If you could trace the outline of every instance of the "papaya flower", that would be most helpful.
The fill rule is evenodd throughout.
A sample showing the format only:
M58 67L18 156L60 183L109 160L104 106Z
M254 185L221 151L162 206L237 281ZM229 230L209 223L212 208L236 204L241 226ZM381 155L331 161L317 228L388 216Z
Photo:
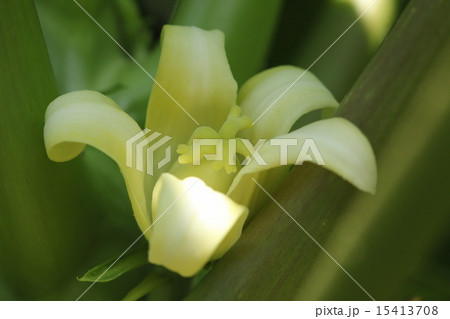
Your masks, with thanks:
M82 152L87 143L115 160L124 178L136 221L149 243L148 261L163 266L184 276L193 276L210 261L222 257L239 238L249 213L257 212L266 198L255 181L267 190L274 191L289 171L290 165L299 164L299 156L306 141L313 141L321 157L320 163L307 153L300 162L307 161L319 164L340 176L362 191L374 193L376 182L376 166L374 154L368 140L354 124L342 118L323 119L291 131L292 126L302 116L312 111L337 108L338 104L332 95L314 75L297 67L281 66L264 71L251 78L238 90L226 57L223 33L217 30L207 31L198 28L166 25L163 30L161 55L148 105L145 127L170 137L173 144L171 162L151 176L126 165L126 143L143 129L111 99L95 91L76 91L58 97L48 106L44 131L45 146L50 159L59 162L71 160ZM203 139L222 139L225 160L206 160L213 152L209 146L200 149L201 160L197 164L192 153L194 142ZM245 158L246 166L240 161L228 161L232 145L238 154L233 160ZM289 140L288 146L274 145L273 140ZM164 156L158 150L154 156Z

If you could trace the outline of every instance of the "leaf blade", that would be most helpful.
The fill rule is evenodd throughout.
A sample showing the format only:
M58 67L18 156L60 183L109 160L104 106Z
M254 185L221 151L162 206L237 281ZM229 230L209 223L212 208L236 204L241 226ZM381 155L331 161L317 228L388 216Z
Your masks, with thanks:
M144 247L128 252L122 256L117 257L109 260L88 270L83 276L76 279L83 282L107 282L111 281L128 272L145 265L148 264L147 257L147 247Z

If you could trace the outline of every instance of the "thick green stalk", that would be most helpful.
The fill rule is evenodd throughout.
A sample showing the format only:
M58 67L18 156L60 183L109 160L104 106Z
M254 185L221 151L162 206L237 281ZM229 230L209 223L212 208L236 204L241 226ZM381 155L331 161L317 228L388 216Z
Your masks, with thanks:
M266 60L283 0L234 0L220 1L198 0L184 0L179 2L170 24L183 25L192 25L206 29L221 29L225 34L226 40L225 42L227 55L233 74L237 81L241 84L247 79L262 68Z
M446 15L450 8L450 3L444 0L434 1L414 0L409 5L371 62L340 106L337 115L345 117L356 123L369 138L377 154L380 165L378 196L362 195L366 202L357 208L349 203L355 192L351 186L336 176L314 165L297 166L275 198L308 232L332 254L336 253L332 245L324 245L338 223L345 223L341 217L350 215L357 220L364 220L366 211L371 211L370 215L375 221L365 232L354 231L356 239L343 263L358 281L362 267L368 268L359 282L376 298L388 299L400 297L382 287L384 278L394 281L385 287L401 286L406 274L410 274L421 259L425 258L433 244L439 239L448 220L443 212L449 205L449 199L442 191L450 177L445 162L449 152L440 150L443 157L434 163L429 163L430 155L417 156L422 152L437 150L433 137L442 142L449 116L450 97L448 92L449 66L450 21ZM310 295L306 283L322 250L273 202L258 213L245 230L241 239L213 269L190 295L188 299L264 299L327 298L341 299L352 298L370 299L349 278L341 275L319 283L325 286ZM386 266L382 271L372 271L373 256L368 257L371 251L383 252L390 245L388 256L392 258L390 267ZM375 240L383 236L383 229L388 229L390 235L398 231L401 241ZM434 184L424 171L429 165L435 165L430 176L439 177L438 169L442 175ZM356 243L372 245L365 255L355 253L359 247ZM430 212L425 201L417 199L427 194L435 201ZM385 156L396 149L398 157L394 161ZM330 284L338 281L339 285L328 293ZM353 293L343 292L348 286L353 286ZM395 256L400 247L407 252ZM315 278L326 275L320 272ZM441 190L442 197L435 195ZM418 244L411 248L410 242ZM339 258L347 255L338 253ZM412 138L398 138L406 135ZM328 259L328 263L338 267ZM345 228L349 232L355 229ZM392 173L392 179L387 178Z
M76 190L65 185L75 185L80 182L76 168L78 163L60 164L52 163L46 156L43 139L44 114L47 105L58 93L33 1L29 0L0 1L0 69L2 74L0 82L0 146L2 156L0 162L0 266L3 278L18 299L44 299L61 298L61 287L76 275L75 269L84 253L83 249L89 237L85 230L88 223L81 199L83 186ZM77 202L76 206L71 203Z
M394 141L381 158L379 191L377 197L359 195L345 211L345 216L336 227L327 243L327 248L340 263L378 300L406 300L416 298L422 299L427 298L411 284L407 289L403 287L408 281L422 279L416 271L424 262L428 261L450 225L450 199L442 193L450 188L450 152L442 146L448 143L450 114L448 110L443 114L434 109L435 113L443 116L438 128L428 125L419 132L412 126L421 120L408 121L409 126L395 133ZM305 283L300 286L296 298L312 300L361 300L368 299L361 291L331 260L320 255L313 265L312 270ZM412 143L403 143L410 138L421 145L415 148L410 147ZM434 298L441 299L446 297L438 294ZM423 111L414 113L423 115Z
M426 42L415 43L414 38L403 37L403 45L391 46L391 50L399 53L406 61L396 67L389 61L373 65L381 77L383 70L393 70L405 77L409 75L414 83L407 81L390 83L402 98L409 109L398 120L399 125L382 148L379 157L379 191L376 197L359 195L346 210L346 217L341 220L329 240L329 247L341 261L369 287L377 298L386 299L422 297L415 290L403 291L402 284L413 277L416 270L433 252L448 227L450 220L450 199L443 195L443 191L450 188L450 152L444 145L448 144L450 112L450 94L448 90L450 75L450 40L448 23L442 25L435 34L431 25L408 25L418 17L411 13L400 26L415 33L427 34L432 38ZM304 299L360 299L361 295L359 290L325 261L321 257L314 265L312 273L297 297ZM429 61L426 72L411 72L404 66L414 62L420 65ZM397 95L382 96L377 93L381 104L400 100ZM360 95L356 93L348 96L348 100L367 101L367 95ZM410 45L418 45L422 48L420 56L417 51L406 51ZM414 8L420 10L425 7L415 4ZM370 116L381 117L375 110ZM423 10L431 18L432 11ZM384 139L382 134L376 139ZM385 90L388 94L394 91Z

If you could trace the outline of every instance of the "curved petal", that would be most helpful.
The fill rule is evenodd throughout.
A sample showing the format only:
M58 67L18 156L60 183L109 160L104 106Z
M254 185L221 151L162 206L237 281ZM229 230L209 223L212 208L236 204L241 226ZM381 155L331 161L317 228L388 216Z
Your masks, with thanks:
M78 91L63 95L51 102L46 111L46 121L44 129L44 139L48 157L52 160L58 162L68 161L74 158L82 152L86 143L100 150L116 161L124 178L131 201L136 220L141 230L145 231L150 225L150 216L147 211L146 197L144 191L145 174L135 169L126 166L126 141L141 130L137 123L117 106L111 99L97 92L91 91Z
M242 87L239 92L238 99L238 104L242 109L242 114L249 116L253 122L253 127L243 132L243 137L249 138L253 142L263 138L269 139L289 132L294 123L303 115L315 110L326 108L335 108L339 105L327 88L310 72L306 72L300 68L292 66L280 66L262 72L249 79Z
M194 27L187 27L166 25L163 30L162 37L162 51L155 80L158 84L153 85L148 107L146 126L147 127L172 137L177 144L186 143L189 139L194 129L199 125L211 127L218 131L220 127L226 119L230 109L236 103L237 86L229 67L224 48L224 34L219 30L207 31Z
M149 261L163 266L184 276L193 276L210 260L220 258L239 238L248 212L247 208L234 202L225 195L210 188L199 178L191 177L181 180L168 173L163 173L156 184L153 193L152 211L154 224L150 239Z
M268 165L258 165L257 161L252 161L240 171L234 180L228 192L232 193L239 183L244 175L284 165L296 164L300 165L302 161L316 162L345 179L361 190L374 194L376 189L377 171L375 157L369 141L355 125L343 118L332 118L315 122L290 133L268 141L261 147L259 153ZM287 156L283 164L283 155L281 150L280 141L292 146L286 146Z

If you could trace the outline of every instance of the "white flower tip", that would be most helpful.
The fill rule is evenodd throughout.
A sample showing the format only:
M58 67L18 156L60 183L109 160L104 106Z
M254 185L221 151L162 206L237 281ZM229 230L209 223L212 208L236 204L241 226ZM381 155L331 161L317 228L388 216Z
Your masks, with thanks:
M225 195L210 188L200 178L190 177L181 180L170 174L166 173L161 175L155 187L153 194L152 212L154 224L150 238L149 262L161 265L186 277L192 276L202 269L208 261L222 257L240 237L243 225L249 210L244 206L237 204Z

